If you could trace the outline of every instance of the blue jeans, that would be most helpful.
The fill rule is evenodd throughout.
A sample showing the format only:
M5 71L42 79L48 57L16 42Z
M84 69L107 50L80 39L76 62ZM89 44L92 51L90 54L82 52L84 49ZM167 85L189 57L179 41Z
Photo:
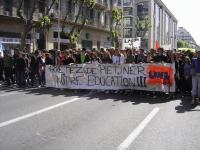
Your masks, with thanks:
M200 99L200 76L192 76L192 95L193 97L198 96Z

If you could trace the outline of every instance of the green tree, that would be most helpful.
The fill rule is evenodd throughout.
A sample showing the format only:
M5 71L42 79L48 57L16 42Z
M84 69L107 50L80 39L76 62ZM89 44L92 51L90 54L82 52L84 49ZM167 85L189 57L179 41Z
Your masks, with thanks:
M27 36L30 32L31 30L35 28L39 28L44 29L49 28L50 24L51 26L51 22L52 18L50 16L50 12L53 7L57 2L58 4L58 0L52 0L50 5L46 5L48 4L48 0L40 0L41 1L42 1L46 4L44 10L46 10L42 13L42 17L38 20L34 20L34 13L35 15L37 8L38 10L39 2L39 0L23 0L18 0L18 5L19 3L17 10L17 15L21 20L23 24L24 30L21 34L21 41L20 50L24 50L26 44L26 40Z
M151 25L151 21L148 16L145 16L144 19L139 19L141 18L137 17L135 26L136 30L136 33L135 37L138 38L136 37L141 37L141 41L146 43L148 42L146 38L145 40L145 37L149 30L152 26Z
M123 18L123 14L122 9L116 7L115 9L115 6L112 10L112 18L111 29L112 43L114 47L119 47L119 34L120 34L118 30L119 29L117 29L120 24L120 22L121 22Z
M149 30L152 26L151 25L151 21L148 16L145 16L144 20L142 20L138 17L137 17L135 26L136 30L136 37L141 37L141 39L143 39Z
M89 17L89 13L91 9L93 9L96 3L96 0L69 0L68 3L70 3L71 7L71 8L67 10L64 18L62 21L62 33L60 34L63 34L69 37L71 47L76 47L78 39L79 38L81 33L85 26L91 22ZM70 31L66 32L64 30L66 23L69 22L69 21L74 23L72 23ZM75 5L77 10L77 14L75 17L72 11L75 7Z
M182 40L178 40L177 43L177 47L180 48L191 48L189 44L189 43L186 42Z

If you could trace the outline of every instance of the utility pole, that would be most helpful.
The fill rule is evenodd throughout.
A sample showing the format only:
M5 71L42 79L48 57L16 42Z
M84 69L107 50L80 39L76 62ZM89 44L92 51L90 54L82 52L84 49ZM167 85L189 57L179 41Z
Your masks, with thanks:
M60 25L61 11L61 0L59 0L58 3L58 50L60 50Z

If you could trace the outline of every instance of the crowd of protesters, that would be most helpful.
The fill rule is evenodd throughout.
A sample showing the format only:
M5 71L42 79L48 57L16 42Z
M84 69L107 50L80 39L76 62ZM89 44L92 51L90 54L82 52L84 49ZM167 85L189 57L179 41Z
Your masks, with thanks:
M90 50L82 49L70 49L63 51L52 50L50 51L41 51L37 50L33 53L29 54L15 50L13 57L9 52L5 52L4 57L0 56L0 82L5 84L8 86L15 84L20 87L33 86L45 86L45 65L69 65L74 63L79 64L87 63L96 64L129 64L152 63L175 63L176 72L175 76L176 84L176 91L180 93L185 94L192 95L192 103L195 103L195 99L200 97L200 51L195 53L189 52L191 51L184 52L173 50L165 50L162 48L157 49L159 50L151 49L147 51L143 49L136 50L134 49L121 50L112 48L108 49L104 49L98 50L94 49Z

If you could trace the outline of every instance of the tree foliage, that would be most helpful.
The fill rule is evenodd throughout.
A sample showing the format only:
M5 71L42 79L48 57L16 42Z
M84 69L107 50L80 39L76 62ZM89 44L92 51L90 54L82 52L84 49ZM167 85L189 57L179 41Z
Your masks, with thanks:
M118 41L119 37L119 31L117 30L117 26L118 27L120 22L121 22L123 18L123 14L122 9L115 7L117 8L113 8L112 11L112 21L111 30L112 42L114 47L119 47L119 39Z
M143 39L144 38L146 34L152 26L151 25L151 21L147 15L146 17L145 15L144 20L142 20L138 17L137 17L135 26L136 30L136 37L141 37Z
M38 4L39 0L18 0L19 5L17 9L17 15L22 21L24 25L24 32L22 32L21 41L21 45L20 49L23 50L25 46L25 41L28 34L32 29L37 28L41 29L45 32L51 27L53 20L54 19L52 14L51 13L52 8L57 6L58 7L59 0L52 0L50 4L48 5L49 0L41 0L46 4L45 7L45 11L46 12L42 13L42 17L38 20L34 20L34 12L35 14L38 7ZM88 24L89 22L88 16L87 14L83 14L81 13L85 10L92 10L96 3L96 0L69 0L67 1L71 3L71 9L66 9L66 13L64 18L60 18L62 22L62 33L60 34L64 34L69 37L70 41L72 45L76 45L77 42L82 30L83 30L84 26ZM65 32L64 29L67 22L73 20L69 17L72 15L71 12L75 7L78 8L78 12L76 15L71 28L70 32ZM26 13L25 14L24 7L24 2L29 3L28 8L25 8L30 12Z
M190 44L182 40L178 40L177 43L177 47L180 48L191 48L191 46L189 45Z
M24 30L21 34L21 41L20 50L23 50L25 46L26 42L25 43L28 34L32 29L37 28L43 28L41 29L49 28L51 24L50 12L53 7L57 2L58 4L58 0L52 0L51 4L50 5L45 5L45 11L42 15L42 18L39 18L39 20L34 20L34 15L36 11L38 8L38 0L18 0L18 5L19 3L17 10L17 15L20 19L22 22L24 26ZM44 0L42 1L46 4L48 3L48 0ZM27 8L24 7L24 4L27 3ZM27 11L25 11L26 8Z
M74 45L75 47L77 43L81 33L85 26L86 25L90 23L89 16L87 13L83 13L84 11L93 9L96 3L96 0L70 0L71 5L71 9L69 9L66 11L65 16L62 22L62 34L64 34L69 37L70 43L73 48ZM66 23L70 21L71 22L73 22L72 26L69 32L65 32L64 28L65 28ZM71 12L75 7L76 5L77 13L75 17L73 13L72 15ZM71 20L70 16L74 16L72 18Z

